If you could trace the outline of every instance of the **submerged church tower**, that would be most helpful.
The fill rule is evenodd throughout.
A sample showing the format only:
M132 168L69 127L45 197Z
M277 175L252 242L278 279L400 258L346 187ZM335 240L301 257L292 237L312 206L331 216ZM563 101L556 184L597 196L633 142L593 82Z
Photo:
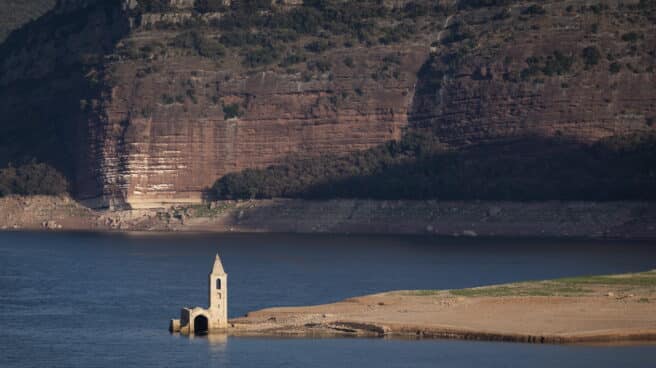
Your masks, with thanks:
M207 309L199 307L191 308L183 308L181 311L181 318L178 320L170 320L170 332L179 332L183 334L206 334L215 331L219 331L228 327L228 315L227 311L228 303L227 282L228 276L223 267L220 257L217 252L211 272L209 275L209 305Z
M211 318L215 328L225 328L228 324L227 301L228 291L227 274L224 270L220 257L217 252L211 273L209 275L209 310Z

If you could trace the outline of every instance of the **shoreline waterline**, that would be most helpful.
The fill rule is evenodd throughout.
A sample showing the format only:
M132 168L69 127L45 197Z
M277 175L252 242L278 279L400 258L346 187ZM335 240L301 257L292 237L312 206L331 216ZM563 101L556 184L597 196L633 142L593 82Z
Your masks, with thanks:
M414 235L440 237L519 238L604 239L656 240L656 202L596 202L574 201L512 202L494 201L411 201L337 200L316 201L287 199L213 202L205 204L152 209L109 211L99 211L84 207L70 198L36 196L0 198L0 231L39 231L60 232L64 231L128 233L207 233L230 234L234 233L265 234L295 233L304 234Z

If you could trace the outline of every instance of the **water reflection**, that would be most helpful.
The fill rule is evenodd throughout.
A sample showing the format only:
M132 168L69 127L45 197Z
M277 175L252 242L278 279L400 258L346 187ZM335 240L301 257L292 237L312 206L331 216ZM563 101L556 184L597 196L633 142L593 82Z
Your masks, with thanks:
M211 333L205 336L205 337L214 351L225 351L227 347L228 341L228 335L224 333Z

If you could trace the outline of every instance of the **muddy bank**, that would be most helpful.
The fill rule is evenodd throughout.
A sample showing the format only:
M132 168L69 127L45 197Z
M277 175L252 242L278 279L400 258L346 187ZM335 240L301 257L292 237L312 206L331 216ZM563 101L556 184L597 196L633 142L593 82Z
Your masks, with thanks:
M538 343L587 343L656 342L656 271L638 274L584 277L493 286L479 288L449 291L420 290L416 291L399 291L354 298L331 304L305 307L272 308L250 313L245 317L233 319L229 333L239 335L298 336L361 336L462 339Z
M451 201L399 201L343 200L318 201L288 200L226 201L197 205L118 211L101 211L90 209L68 198L34 196L0 198L0 228L8 230L94 231L257 232L367 234L429 234L443 236L527 236L656 239L656 203L646 202L567 202L559 201L537 202Z

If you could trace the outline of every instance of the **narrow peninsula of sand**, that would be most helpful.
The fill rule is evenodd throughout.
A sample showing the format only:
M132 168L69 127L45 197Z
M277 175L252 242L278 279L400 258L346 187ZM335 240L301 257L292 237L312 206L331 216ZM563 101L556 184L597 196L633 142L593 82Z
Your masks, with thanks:
M250 313L244 317L230 320L231 334L252 335L320 336L379 336L470 339L546 343L583 343L637 341L656 341L656 270L648 272L622 275L581 277L491 286L458 290L441 290L397 291L353 298L331 304L303 307L272 308Z

